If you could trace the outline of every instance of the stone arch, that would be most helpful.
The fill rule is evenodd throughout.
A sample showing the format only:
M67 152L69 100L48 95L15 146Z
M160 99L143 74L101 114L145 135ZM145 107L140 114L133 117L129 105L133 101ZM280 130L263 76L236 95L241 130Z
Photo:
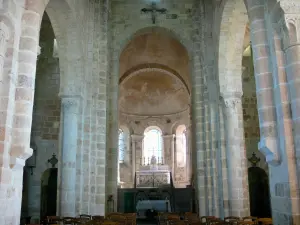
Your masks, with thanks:
M153 32L165 34L165 35L175 39L176 40L181 44L184 46L188 53L189 59L191 62L193 50L192 43L180 34L168 28L157 26L151 26L149 27L143 27L141 28L137 27L133 32L126 36L125 37L123 42L118 46L117 53L117 57L119 60L123 51L131 40L140 35L147 34Z
M243 1L237 0L232 0L228 1L222 1L224 2L222 15L220 21L220 37L219 41L218 58L219 81L221 93L228 92L242 92L242 83L241 79L242 63L242 58L244 38L248 19L247 14L246 7Z
M295 21L289 20L287 22L287 29L288 29L287 31L289 35L287 36L289 36L289 40L290 44L296 44L298 41L299 37L297 35L297 29L295 23Z

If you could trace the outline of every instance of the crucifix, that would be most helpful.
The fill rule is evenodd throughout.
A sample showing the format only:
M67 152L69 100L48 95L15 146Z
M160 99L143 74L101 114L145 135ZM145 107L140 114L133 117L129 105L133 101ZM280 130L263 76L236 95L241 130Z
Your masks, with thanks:
M163 8L159 9L156 7L156 3L154 2L152 2L151 7L152 8L145 8L141 9L141 12L146 13L150 12L151 13L152 23L155 24L156 22L156 18L157 14L156 14L157 12L163 14L165 14L167 11L167 9Z

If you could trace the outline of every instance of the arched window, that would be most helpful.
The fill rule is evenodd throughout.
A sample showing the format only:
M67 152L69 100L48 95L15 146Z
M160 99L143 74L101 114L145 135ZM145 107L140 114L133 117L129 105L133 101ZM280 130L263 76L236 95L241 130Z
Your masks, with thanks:
M186 165L187 144L186 127L186 126L185 125L181 125L177 127L176 132L176 155L177 167L185 167Z
M158 159L161 160L163 156L162 147L162 133L160 129L156 127L150 127L146 129L144 133L143 148L143 156L146 161L146 162L152 158L154 156L158 161Z
M119 133L118 146L118 152L119 156L118 154L119 163L123 163L125 159L126 144L125 135L124 131L121 129L119 129Z

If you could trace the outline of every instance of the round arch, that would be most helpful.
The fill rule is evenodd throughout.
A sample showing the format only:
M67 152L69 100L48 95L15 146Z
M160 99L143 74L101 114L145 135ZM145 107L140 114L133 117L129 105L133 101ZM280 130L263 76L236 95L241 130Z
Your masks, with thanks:
M175 31L164 27L156 26L152 26L148 27L142 27L140 28L138 27L126 36L118 47L117 50L117 58L120 59L122 53L128 44L132 40L136 37L142 35L151 33L155 32L156 33L160 33L175 39L176 40L181 44L182 44L187 51L188 53L189 59L191 62L191 56L193 51L192 44L192 43L185 38L180 34L176 32Z
M218 61L219 81L221 94L229 92L242 92L242 76L241 78L242 64L243 46L248 19L246 7L243 1L237 0L231 0L229 1L223 1L223 4L219 28L220 33L219 34Z
M163 144L163 139L162 135L163 135L162 131L159 127L155 126L149 126L144 130L143 149L142 153L144 160L148 162L148 163L152 163L153 157L156 162L159 162L164 157Z

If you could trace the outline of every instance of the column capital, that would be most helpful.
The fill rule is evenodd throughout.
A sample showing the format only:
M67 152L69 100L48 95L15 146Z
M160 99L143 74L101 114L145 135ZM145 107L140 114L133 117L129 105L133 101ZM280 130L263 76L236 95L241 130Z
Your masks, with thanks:
M242 92L227 92L225 93L221 93L221 95L225 109L229 109L232 110L237 109L237 106L242 104Z
M163 135L162 138L165 139L170 139L175 137L175 134L171 134L169 135Z
M144 137L144 135L140 135L132 134L131 137L133 142L137 142L142 140Z
M2 21L0 23L0 35L6 40L8 40L10 36L10 31L8 26Z
M224 99L222 100L229 99L241 99L243 95L243 92L241 91L234 91L230 92L230 91L228 92L221 92L220 94L220 98Z
M64 110L68 110L69 112L78 113L79 109L80 101L80 97L78 96L61 95L60 95L61 99L61 103Z

